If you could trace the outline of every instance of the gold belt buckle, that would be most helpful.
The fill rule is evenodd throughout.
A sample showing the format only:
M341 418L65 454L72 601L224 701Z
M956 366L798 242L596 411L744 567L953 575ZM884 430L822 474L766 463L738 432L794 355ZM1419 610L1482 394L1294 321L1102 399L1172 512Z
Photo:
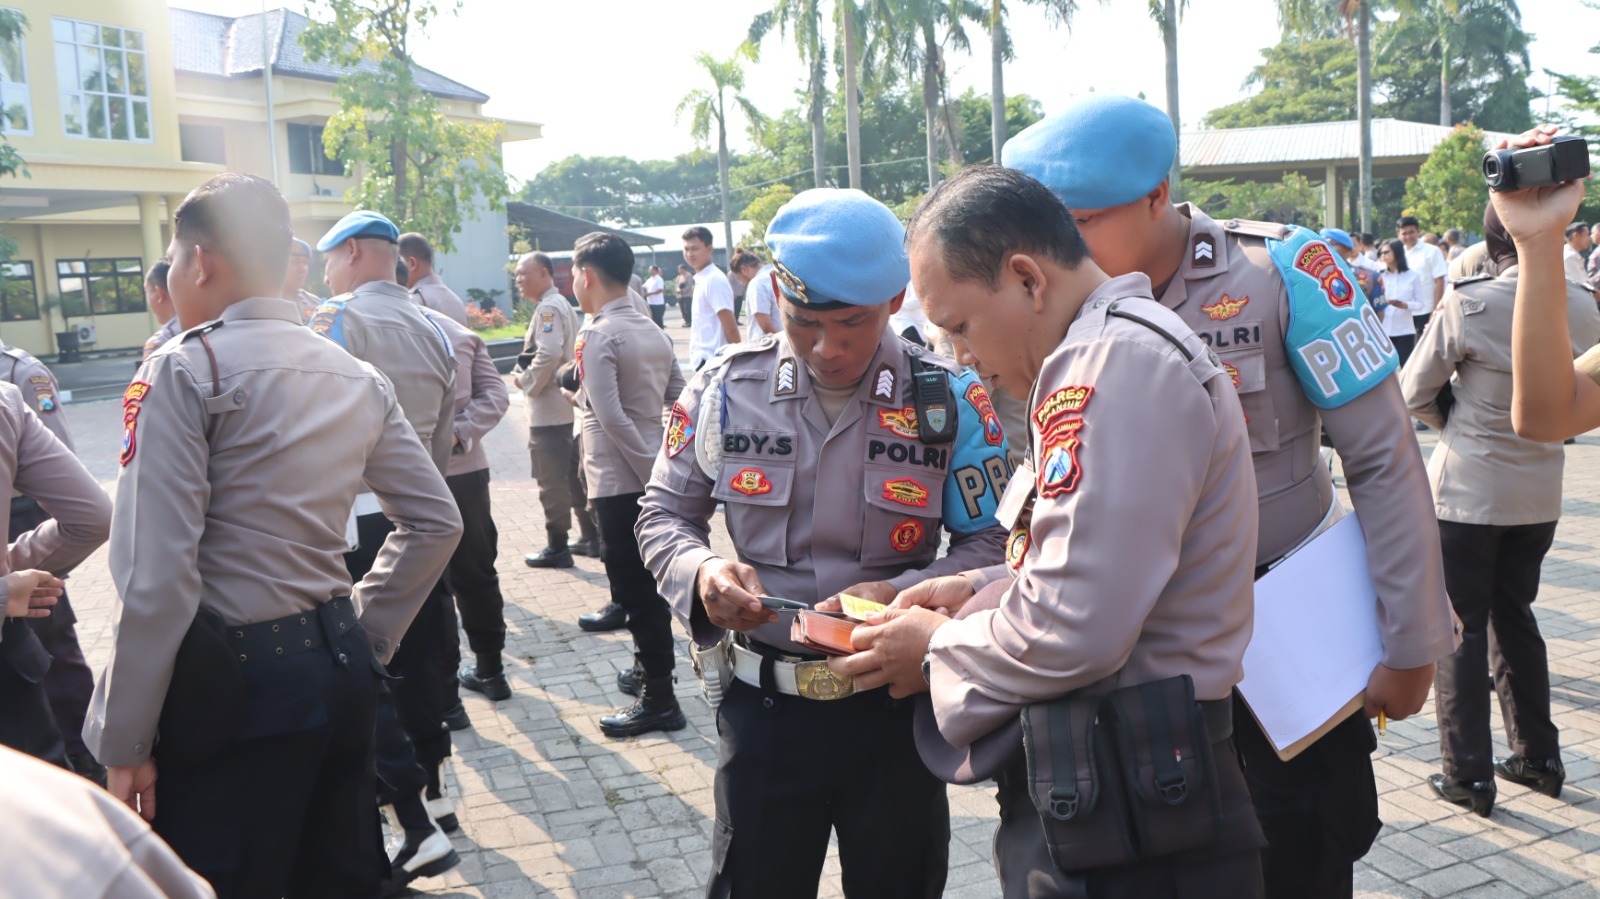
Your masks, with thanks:
M822 701L828 701L846 698L857 692L853 677L842 677L833 672L825 661L812 661L795 664L795 676L797 693L803 698Z

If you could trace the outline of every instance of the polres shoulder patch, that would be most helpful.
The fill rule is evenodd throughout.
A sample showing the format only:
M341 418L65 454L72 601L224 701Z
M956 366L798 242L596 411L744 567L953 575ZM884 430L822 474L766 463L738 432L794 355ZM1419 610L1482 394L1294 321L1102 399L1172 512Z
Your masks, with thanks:
M333 299L322 303L313 314L308 326L312 331L330 339L342 347L348 348L344 334L343 319L348 300Z
M124 437L119 459L120 465L124 467L131 463L135 457L137 446L137 422L142 401L149 393L151 385L147 382L137 380L132 382L126 390L123 398L124 416Z

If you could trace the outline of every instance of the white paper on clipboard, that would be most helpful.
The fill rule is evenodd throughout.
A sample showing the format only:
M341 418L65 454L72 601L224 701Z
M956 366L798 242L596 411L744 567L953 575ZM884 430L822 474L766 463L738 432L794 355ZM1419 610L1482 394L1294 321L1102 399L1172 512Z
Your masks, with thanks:
M1254 632L1243 659L1244 678L1237 687L1280 756L1305 739L1348 712L1354 699L1364 691L1372 671L1382 661L1383 645L1377 612L1378 602L1369 569L1364 535L1356 515L1348 515L1255 582Z

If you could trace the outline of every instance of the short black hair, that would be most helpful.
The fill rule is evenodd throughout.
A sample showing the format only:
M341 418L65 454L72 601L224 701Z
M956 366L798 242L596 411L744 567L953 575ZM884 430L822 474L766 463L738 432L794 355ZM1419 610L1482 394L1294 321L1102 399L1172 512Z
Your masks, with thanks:
M632 249L621 237L608 232L596 231L582 236L574 246L572 264L574 268L589 267L596 269L614 286L623 286L629 284L635 259Z
M406 286L409 280L409 267L403 258L396 259L396 270L395 272L396 282L403 287Z
M1392 239L1384 242L1384 245L1390 252L1395 261L1395 267L1397 272L1404 272L1409 270L1408 262L1405 249L1403 242L1397 239Z
M271 182L254 175L230 172L213 176L189 194L173 214L175 235L180 241L197 243L222 256L251 288L265 295L274 295L280 290L286 275L292 233L288 206L283 196Z
M991 164L973 165L936 187L921 200L907 228L906 243L908 249L923 239L935 239L950 278L959 281L982 281L991 288L997 287L1001 268L1009 254L1022 252L1046 258L1073 270L1088 256L1087 247L1069 210L1051 190L1035 179L1019 171Z
M170 260L163 258L152 265L145 277L146 283L159 287L166 291L168 274L170 267Z
M433 250L430 243L423 235L413 232L401 234L397 241L399 253L402 257L415 258L430 266L433 264Z
M1362 243L1369 246L1375 246L1377 243L1377 238L1376 234L1369 232L1361 232L1360 237Z
M711 230L704 226L692 226L684 231L681 237L683 241L694 240L699 240L709 248L714 246Z
M1397 223L1397 229L1403 229L1407 227L1417 227L1420 231L1420 223L1417 217L1413 216L1402 216Z
M1589 224L1581 221L1575 221L1569 224L1565 230L1565 236L1569 238L1580 231L1587 231L1589 228Z
M535 263L549 273L554 275L554 264L548 255L542 252L536 251L529 254Z

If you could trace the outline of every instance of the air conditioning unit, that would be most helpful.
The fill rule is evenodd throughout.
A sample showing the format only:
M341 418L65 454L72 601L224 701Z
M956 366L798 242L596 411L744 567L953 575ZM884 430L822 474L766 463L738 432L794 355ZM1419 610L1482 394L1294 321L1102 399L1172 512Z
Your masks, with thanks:
M77 333L80 346L94 344L97 339L97 333L96 326L91 323L89 324L82 324L78 326Z

